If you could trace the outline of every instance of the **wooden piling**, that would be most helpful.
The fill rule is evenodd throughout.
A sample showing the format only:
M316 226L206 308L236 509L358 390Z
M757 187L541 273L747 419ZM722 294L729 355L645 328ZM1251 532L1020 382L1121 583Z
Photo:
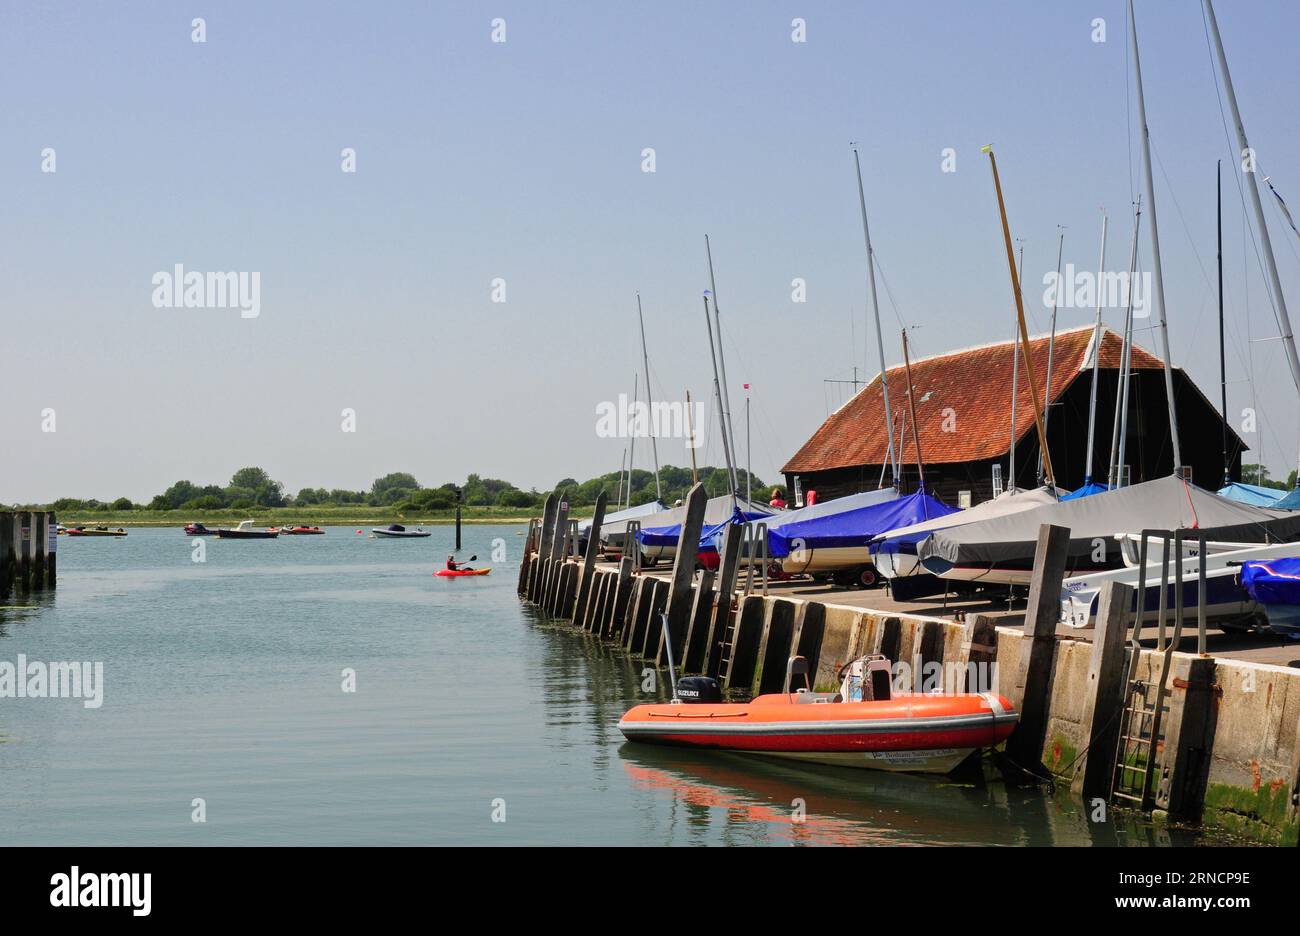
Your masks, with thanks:
M32 511L18 511L19 534L17 578L19 589L22 593L30 592L32 585Z
M640 645L636 641L637 634L633 636L633 653L639 652L646 661L657 663L661 651L662 639L662 628L660 618L666 607L670 590L669 582L656 578L654 590L644 625Z
M557 588L560 568L566 559L564 548L568 535L568 523L569 503L567 499L560 501L558 506L552 544L550 549L542 603L545 610L554 614L554 594Z
M703 484L696 483L686 497L686 516L681 524L667 604L668 626L672 641L674 659L681 660L680 650L684 644L693 594L692 589L694 573L707 499ZM662 658L656 657L662 665L666 661L666 651Z
M713 588L715 573L710 570L705 570L696 588L690 614L681 662L682 673L701 673L705 667L708 647L707 643L715 600L715 594Z
M596 580L593 584L593 592L584 624L583 629L590 633L597 633L610 587L611 576L605 569L597 573Z
M731 690L743 687L748 691L752 685L759 657L759 646L763 636L766 599L760 595L748 595L741 601L732 642L729 653L730 661L724 661L725 676L724 688Z
M16 559L14 552L16 518L14 513L6 511L0 513L0 600L7 599L14 587L14 580L16 572Z
M784 599L775 599L769 603L759 653L759 671L756 675L754 694L778 693L782 690L787 662L791 654L796 606L794 602Z
M817 675L825 629L826 606L818 602L802 602L798 610L795 623L794 654L805 658L809 668L809 683L814 689Z
M900 662L902 647L902 624L901 619L894 617L888 617L881 621L877 631L878 642L874 651L892 663Z
M1201 821L1217 722L1218 700L1221 691L1215 682L1216 660L1208 655L1194 658L1174 657L1171 690L1168 696L1168 710L1162 721L1164 740L1164 762L1158 777L1156 805L1166 810L1171 821L1196 824Z
M577 584L577 592L574 605L572 620L577 623L582 621L590 595L591 581L600 546L600 536L608 499L608 493L602 490L597 497L592 522L589 530L587 546L583 559L582 568Z
M620 560L614 588L614 594L608 619L604 623L601 636L608 638L616 638L620 636L630 597L634 580L632 575L633 561L629 556L623 556Z
M47 515L45 511L34 511L31 516L32 542L32 569L31 574L33 591L44 591L46 584L46 556L48 549Z
M1088 802L1097 797L1108 803L1112 794L1122 710L1125 704L1128 664L1126 658L1126 638L1135 589L1122 583L1109 582L1103 585L1099 599L1079 734L1085 743L1083 770L1075 774L1071 788Z
M536 565L531 574L529 600L535 604L539 602L551 544L553 539L558 501L554 494L549 494L545 501L537 555Z
M628 623L624 630L621 640L623 647L630 652L632 642L639 628L642 628L642 642L644 641L643 618L648 612L654 586L655 579L643 575L635 578L633 596L629 613Z
M960 647L961 683L955 688L960 692L998 691L998 687L990 680L982 683L979 674L989 672L996 661L998 635L992 617L976 614L966 618L965 637Z
M1055 633L1060 615L1060 598L1070 539L1070 529L1043 523L1039 532L1024 627L1028 645L1023 651L1012 700L1020 716L1019 723L1007 742L1007 756L1020 770L1040 772L1046 731L1055 644Z
M521 596L527 595L527 586L531 555L535 547L535 539L538 523L538 518L533 518L528 521L527 530L524 541L523 552L517 584L517 593Z

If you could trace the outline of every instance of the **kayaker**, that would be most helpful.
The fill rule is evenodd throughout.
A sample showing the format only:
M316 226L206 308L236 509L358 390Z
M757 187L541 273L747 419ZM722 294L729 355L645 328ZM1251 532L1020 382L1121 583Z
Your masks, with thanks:
M449 554L446 563L446 569L450 571L459 571L459 566L454 558L454 554Z

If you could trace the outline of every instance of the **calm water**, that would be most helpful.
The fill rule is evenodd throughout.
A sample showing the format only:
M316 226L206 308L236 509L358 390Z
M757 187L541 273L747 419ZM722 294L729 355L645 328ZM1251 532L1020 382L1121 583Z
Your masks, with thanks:
M622 711L640 700L640 669L619 652L539 618L515 596L520 527L466 527L465 550L488 560L498 539L508 558L484 578L449 580L430 575L454 535L442 526L426 541L375 540L340 527L323 536L240 542L205 539L206 563L193 563L191 539L177 529L132 531L126 539L59 539L60 585L53 596L0 608L0 660L103 661L103 707L91 711L74 699L0 699L0 844L749 844L850 843L1167 844L1170 833L1135 824L1089 830L1077 802L992 784L965 784L826 768L796 768L737 755L702 755L624 743L615 726ZM207 823L191 822L194 798L206 800ZM357 692L342 692L343 669L355 669ZM789 821L796 798L806 803L806 822ZM495 800L504 802L505 822L492 821Z

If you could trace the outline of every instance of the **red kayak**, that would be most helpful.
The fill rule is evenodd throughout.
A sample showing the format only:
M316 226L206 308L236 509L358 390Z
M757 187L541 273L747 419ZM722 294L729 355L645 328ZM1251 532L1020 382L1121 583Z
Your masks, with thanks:
M281 535L322 535L326 532L317 526L307 527L309 526L295 526L291 527L281 527Z
M433 573L435 576L446 577L477 576L490 574L491 568L484 568L482 569L456 569L458 570L442 569L437 570Z

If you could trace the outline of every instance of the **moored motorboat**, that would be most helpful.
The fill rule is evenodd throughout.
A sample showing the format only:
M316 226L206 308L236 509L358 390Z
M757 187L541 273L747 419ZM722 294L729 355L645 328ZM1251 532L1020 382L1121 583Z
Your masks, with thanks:
M619 730L631 741L723 750L842 766L927 773L948 773L979 748L991 747L1007 739L1019 719L1008 700L992 692L947 695L892 692L887 660L865 657L844 666L840 693L815 693L806 688L793 692L761 695L747 703L724 703L716 679L687 676L675 686L673 702L638 705L627 712L619 723ZM801 672L807 680L807 667L800 656L790 660L787 679Z
M184 532L188 535L200 536L205 535L217 535L217 531L206 527L202 522L191 522L184 527Z
M243 520L233 529L216 529L216 534L219 538L238 539L268 539L278 537L280 532L277 528L253 529L254 520Z
M123 537L129 534L123 528L111 529L103 525L90 528L80 526L69 528L66 532L67 536L90 537L94 536L103 537Z
M372 528L371 532L376 536L390 538L423 538L431 536L431 533L418 528L415 530L408 530L403 526L399 524L392 524L385 528Z

